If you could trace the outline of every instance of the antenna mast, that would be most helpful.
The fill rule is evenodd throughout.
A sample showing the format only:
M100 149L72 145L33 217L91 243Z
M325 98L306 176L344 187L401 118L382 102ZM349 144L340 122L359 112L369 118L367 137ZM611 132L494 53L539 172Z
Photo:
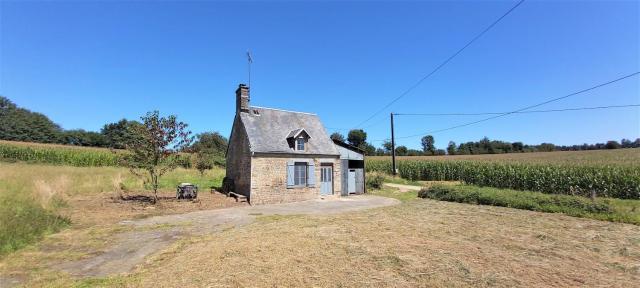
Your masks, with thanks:
M248 87L251 88L251 65L253 61L252 58L250 50L247 50L246 56L247 54L248 68Z

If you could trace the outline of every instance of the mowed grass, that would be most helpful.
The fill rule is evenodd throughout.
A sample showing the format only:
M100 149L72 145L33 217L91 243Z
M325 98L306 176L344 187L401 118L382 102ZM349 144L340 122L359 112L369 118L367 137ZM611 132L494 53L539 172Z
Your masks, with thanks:
M75 221L89 224L116 219L129 215L135 215L129 207L113 204L110 198L124 193L143 194L149 191L143 180L134 176L126 168L112 167L79 167L16 163L0 163L0 256L35 242L47 234L55 232ZM207 192L210 186L220 186L225 171L219 168L207 171L203 176L196 170L179 168L166 174L160 181L160 188L170 197L178 184L182 182L190 182L199 186L202 192ZM107 214L106 208L112 208ZM106 213L99 216L95 213Z
M185 239L153 257L131 274L102 278L60 281L56 286L65 286L98 284L110 287L296 287L543 287L551 286L574 287L614 286L619 287L635 287L640 277L640 233L638 226L585 219L555 214L480 205L472 205L416 198L395 206L329 216L285 216L263 219L247 226L228 230L211 235ZM45 286L50 283L32 282L32 287Z

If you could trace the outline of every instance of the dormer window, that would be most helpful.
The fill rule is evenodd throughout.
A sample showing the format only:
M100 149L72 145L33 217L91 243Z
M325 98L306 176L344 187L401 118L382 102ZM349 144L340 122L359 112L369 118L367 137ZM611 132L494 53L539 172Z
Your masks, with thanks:
M290 131L286 138L289 146L293 151L300 151L302 152L307 151L305 146L307 141L312 138L311 137L304 128L299 128L294 130Z

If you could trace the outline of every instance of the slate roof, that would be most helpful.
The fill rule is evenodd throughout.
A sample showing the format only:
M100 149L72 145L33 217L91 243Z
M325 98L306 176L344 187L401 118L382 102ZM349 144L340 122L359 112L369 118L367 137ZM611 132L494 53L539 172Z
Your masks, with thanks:
M282 153L328 155L340 155L327 133L319 118L316 114L288 111L261 107L251 106L248 113L240 113L240 118L244 126L248 136L251 152L270 153ZM291 133L295 134L300 133L299 129L304 129L310 138L305 151L296 151L292 149L287 140ZM258 113L253 113L256 109Z

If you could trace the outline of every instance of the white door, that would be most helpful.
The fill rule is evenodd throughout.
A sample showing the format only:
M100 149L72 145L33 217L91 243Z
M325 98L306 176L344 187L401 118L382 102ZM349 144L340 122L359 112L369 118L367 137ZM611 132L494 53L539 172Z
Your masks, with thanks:
M348 193L356 193L356 170L354 169L349 169L348 176Z
M333 177L332 170L332 166L321 166L321 195L329 195L333 194L333 181L332 183Z

